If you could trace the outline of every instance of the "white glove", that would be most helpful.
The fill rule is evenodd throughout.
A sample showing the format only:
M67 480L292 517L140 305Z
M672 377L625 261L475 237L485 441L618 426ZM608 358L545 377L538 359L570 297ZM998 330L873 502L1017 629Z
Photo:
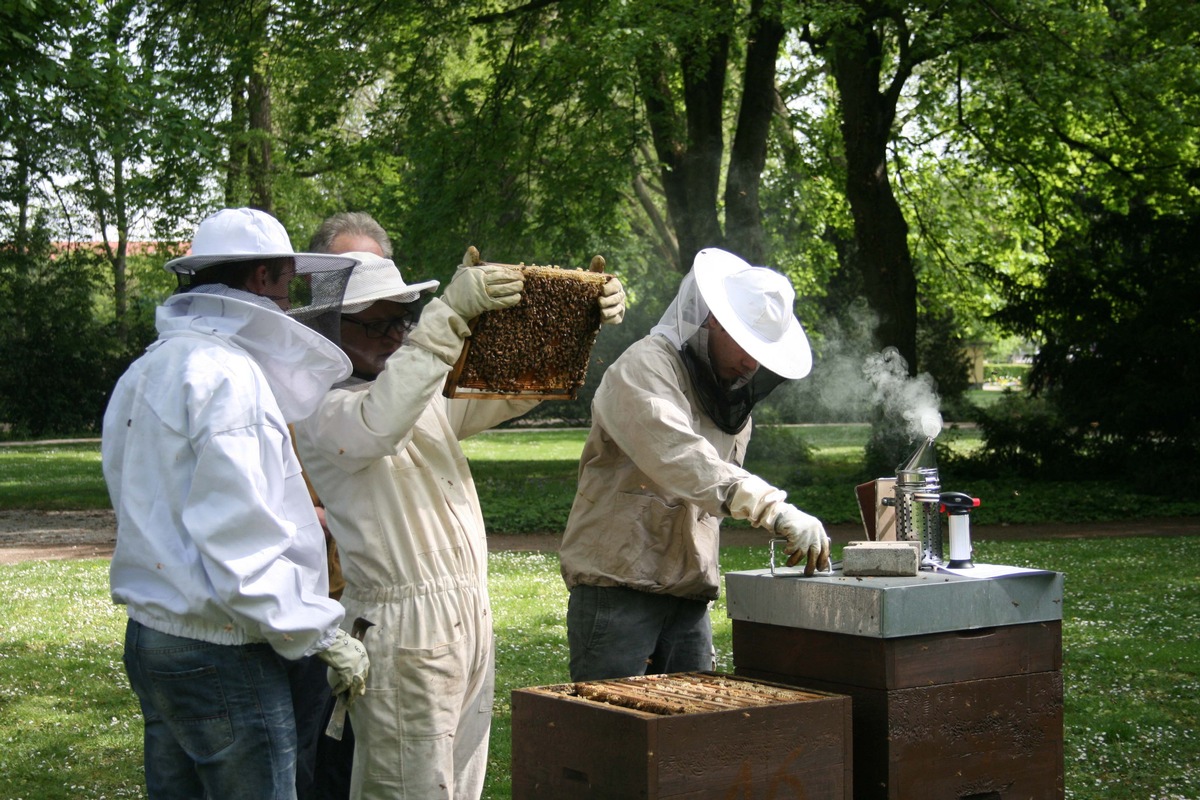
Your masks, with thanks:
M806 559L805 576L812 576L816 570L828 571L830 563L830 541L821 522L813 516L801 511L790 504L784 503L774 522L774 533L778 536L786 537L787 543L784 549L788 556L787 567L796 566L801 560Z
M626 294L620 281L614 276L610 276L604 284L599 300L601 315L601 324L620 324L624 319Z
M334 694L347 693L347 703L352 703L355 698L365 694L365 683L369 667L369 658L364 645L339 627L334 641L328 648L315 654L328 665L327 679Z
M514 306L520 301L523 288L523 278L519 270L512 267L497 265L483 264L478 266L464 266L459 268L443 292L441 298L453 311L466 320L473 319L485 311L500 309Z

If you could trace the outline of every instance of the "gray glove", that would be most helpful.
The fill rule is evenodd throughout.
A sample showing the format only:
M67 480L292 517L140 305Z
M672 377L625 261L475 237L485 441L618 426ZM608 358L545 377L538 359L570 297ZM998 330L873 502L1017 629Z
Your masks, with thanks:
M790 504L784 503L774 521L774 534L787 538L787 543L784 549L788 556L787 567L795 566L802 560L806 560L804 575L811 576L816 570L827 571L830 565L830 541L821 522L813 516L801 511Z
M514 306L520 301L523 288L523 278L519 270L508 266L483 264L476 266L463 266L459 268L441 295L441 299L459 316L469 321L485 311L500 309Z
M355 698L365 694L365 683L369 668L369 658L364 645L339 627L334 641L328 648L315 654L328 665L327 679L335 695L346 692L348 704L353 702Z
M601 324L620 324L624 319L626 295L620 280L614 276L610 276L603 286L599 301L601 316Z

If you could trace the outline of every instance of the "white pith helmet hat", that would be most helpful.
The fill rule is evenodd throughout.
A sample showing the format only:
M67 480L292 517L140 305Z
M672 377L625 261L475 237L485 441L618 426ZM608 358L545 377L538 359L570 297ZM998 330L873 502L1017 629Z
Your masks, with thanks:
M417 300L423 291L432 291L440 285L438 280L429 280L409 285L405 283L399 270L392 260L367 252L350 252L343 255L361 262L351 273L343 298L342 309L343 313L356 313L381 300L389 300L401 303L408 303Z
M294 258L296 273L309 273L348 268L357 263L356 259L342 255L332 255L294 252L287 232L279 221L264 211L248 208L235 208L218 211L201 222L192 241L189 255L170 260L164 265L167 271L182 274L192 274L217 264L258 259Z
M716 248L705 248L697 254L692 268L697 287L710 312L740 347L763 366L785 379L801 379L811 371L812 357L807 337L793 310L795 291L786 276L768 268L752 266L732 253Z

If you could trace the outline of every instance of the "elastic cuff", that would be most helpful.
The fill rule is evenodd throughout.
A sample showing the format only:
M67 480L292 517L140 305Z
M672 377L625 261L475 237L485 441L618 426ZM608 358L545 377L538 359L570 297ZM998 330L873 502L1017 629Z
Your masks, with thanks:
M422 311L419 323L407 336L408 342L432 353L446 364L453 365L460 355L464 341L471 333L468 323L439 298L433 298Z
M746 519L754 526L773 531L775 521L786 499L786 492L770 485L760 477L752 475L734 485L732 493L728 501L730 515L736 519Z

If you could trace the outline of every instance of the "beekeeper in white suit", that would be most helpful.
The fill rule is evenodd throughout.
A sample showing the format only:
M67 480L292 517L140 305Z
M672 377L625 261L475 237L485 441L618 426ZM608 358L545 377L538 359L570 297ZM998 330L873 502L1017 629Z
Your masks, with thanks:
M630 346L606 371L593 400L591 429L581 457L578 487L560 549L561 573L570 592L567 617L571 680L589 680L712 669L712 638L708 606L719 594L718 530L723 517L742 518L776 536L786 537L790 566L805 560L807 572L828 568L829 540L820 521L786 502L786 494L741 467L751 434L751 409L783 380L803 378L812 368L807 337L793 313L794 290L785 276L764 267L753 267L731 253L711 248L700 251L671 305L649 335Z
M364 648L339 628L345 610L328 596L324 538L307 491L286 423L310 414L334 382L349 374L350 362L333 342L284 315L305 298L334 307L355 258L293 252L287 233L275 218L254 208L225 209L202 221L191 243L191 254L166 263L180 278L180 291L157 308L158 338L118 381L104 417L101 451L103 471L116 515L117 541L110 567L111 596L128 613L123 661L145 718L145 774L149 798L206 797L239 800L286 800L296 797L296 729L294 683L312 657L326 661L333 690L361 694L369 664Z
M338 544L346 586L341 598L349 619L361 616L375 623L364 640L372 659L366 696L350 710L356 740L350 797L398 800L471 799L481 796L486 767L494 684L493 625L486 582L487 548L480 502L459 441L528 411L537 400L445 399L440 391L469 334L468 321L484 311L516 305L524 288L520 270L490 264L460 268L441 295L420 308L419 292L436 287L435 280L407 286L392 261L366 253L348 253L363 262L350 279L343 306L341 344L354 366L354 378L330 392L314 415L296 426L298 449ZM600 299L602 322L619 322L624 312L624 291L614 278Z

